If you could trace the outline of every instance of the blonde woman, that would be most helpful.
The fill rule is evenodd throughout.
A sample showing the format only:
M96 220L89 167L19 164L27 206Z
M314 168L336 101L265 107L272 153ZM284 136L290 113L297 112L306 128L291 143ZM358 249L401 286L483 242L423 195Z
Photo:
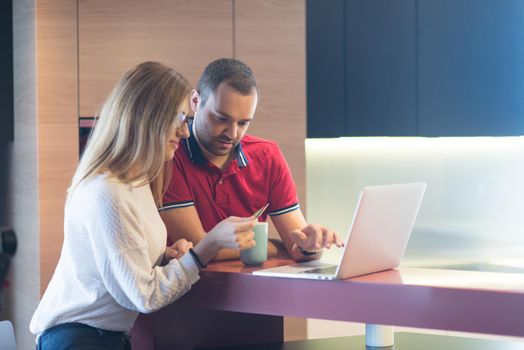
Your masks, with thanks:
M37 337L37 349L130 349L127 333L132 327L139 312L148 313L170 304L185 293L199 278L198 269L206 264L221 248L248 248L254 245L252 230L257 219L231 217L216 225L206 237L195 246L183 239L166 249L166 229L157 211L169 179L169 166L181 138L188 137L186 110L190 91L189 84L179 73L159 63L145 62L128 71L117 84L106 101L70 186L65 206L64 241L60 259L46 291L31 321L30 328Z

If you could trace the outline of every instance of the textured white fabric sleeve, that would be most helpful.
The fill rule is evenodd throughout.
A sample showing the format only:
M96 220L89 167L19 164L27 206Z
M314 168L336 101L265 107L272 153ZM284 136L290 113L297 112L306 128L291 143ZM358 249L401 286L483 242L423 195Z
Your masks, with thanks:
M143 313L149 313L157 310L171 303L189 290L192 284L199 280L198 269L190 254L186 254L179 260L174 259L164 266L152 266L147 244L147 235L154 235L156 232L144 232L143 225L138 221L129 208L108 187L91 191L85 201L85 223L87 231L90 236L91 244L97 267L107 290L118 303L125 308Z

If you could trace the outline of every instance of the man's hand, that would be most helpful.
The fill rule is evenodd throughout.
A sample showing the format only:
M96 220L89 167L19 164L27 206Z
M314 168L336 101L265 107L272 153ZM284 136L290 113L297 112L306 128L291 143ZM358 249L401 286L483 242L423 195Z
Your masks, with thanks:
M339 234L317 224L309 224L301 229L296 229L291 232L291 239L296 246L307 252L313 253L314 252L319 252L323 248L330 249L333 244L340 248L344 246Z
M171 246L166 248L164 256L164 260L167 264L170 260L174 259L178 259L182 257L183 255L189 251L189 249L193 247L193 243L189 242L185 239L179 239Z

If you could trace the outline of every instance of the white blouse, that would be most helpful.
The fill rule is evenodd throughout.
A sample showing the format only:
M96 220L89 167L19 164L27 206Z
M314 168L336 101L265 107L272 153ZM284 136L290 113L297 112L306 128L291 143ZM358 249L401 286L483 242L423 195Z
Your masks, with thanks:
M185 254L180 260L172 259L166 266L161 266L166 246L167 233L166 228L158 213L149 185L125 184L103 174L80 183L65 205L64 240L60 259L46 291L30 323L31 332L38 335L50 327L67 322L77 322L108 330L129 332L139 312L149 313L168 305L188 291L193 283L199 279L198 268L190 254ZM57 242L41 242L45 244L57 244Z

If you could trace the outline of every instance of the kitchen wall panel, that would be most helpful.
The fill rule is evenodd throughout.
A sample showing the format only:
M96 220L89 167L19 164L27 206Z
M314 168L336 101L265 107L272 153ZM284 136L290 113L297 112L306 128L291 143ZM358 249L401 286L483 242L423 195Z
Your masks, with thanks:
M38 142L37 146L38 164L38 199L40 234L40 264L41 275L40 288L43 293L53 273L60 254L63 236L63 211L67 190L78 161L78 96L77 45L77 4L73 1L53 0L49 1L37 1L36 11L37 35L36 41L37 51L37 118Z
M305 212L305 150L304 142L306 135L306 74L305 45L305 2L301 0L284 1L268 0L263 1L251 0L234 1L234 14L235 40L234 53L236 57L246 62L254 70L260 90L260 97L255 118L249 130L252 134L274 140L278 142L289 164L295 180L303 211ZM306 320L297 318L285 318L285 340L305 339L306 335Z
M202 70L211 60L221 57L230 57L233 53L233 27L232 0L201 0L197 1L185 0L176 1L166 0L145 1L137 0L122 0L114 1L93 0L79 2L79 70L80 116L91 116L96 115L106 96L123 73L138 63L145 61L159 61L174 68L183 74L194 87Z
M306 134L306 97L305 64L305 1L268 1L244 0L235 2L235 56L252 67L257 77L260 91L260 98L255 118L250 128L250 133L277 141L280 145L293 173L303 205L305 206L305 157L304 142Z

